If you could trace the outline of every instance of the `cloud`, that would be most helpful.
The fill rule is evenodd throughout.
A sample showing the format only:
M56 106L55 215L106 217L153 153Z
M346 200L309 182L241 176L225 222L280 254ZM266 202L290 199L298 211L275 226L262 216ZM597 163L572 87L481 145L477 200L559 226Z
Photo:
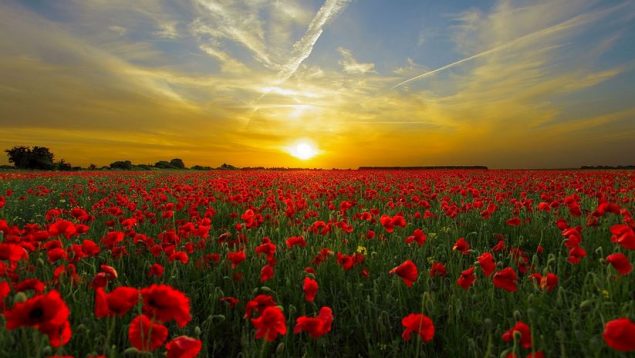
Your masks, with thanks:
M229 40L239 44L249 50L260 63L269 68L277 68L267 51L267 47L264 42L264 36L261 20L257 17L258 13L246 10L237 6L234 8L225 6L218 2L210 0L196 0L196 3L199 7L198 15L200 16L192 25L192 30L203 42L206 35L216 42L223 40Z
M451 19L442 36L432 36L418 49L413 38L412 51L393 51L389 44L384 52L369 51L361 64L346 47L358 40L375 41L373 31L351 35L352 24L332 27L333 36L322 36L327 26L347 8L348 1L327 1L313 11L297 2L292 10L284 11L287 2L197 0L191 3L176 3L159 0L126 5L127 1L80 1L51 3L57 11L34 11L20 3L0 3L0 127L4 134L1 145L34 144L50 145L57 155L75 164L107 164L117 158L149 163L179 155L189 164L280 165L303 165L286 155L284 148L301 136L311 138L324 152L309 165L329 167L348 167L362 165L483 164L495 167L572 165L583 154L599 163L625 161L632 146L633 124L628 81L633 75L634 63L610 57L625 45L632 29L633 6L605 4L593 1L538 1L527 3L500 1L488 11L466 11ZM428 69L427 65L455 55L457 59L444 66ZM387 91L392 85L432 71L436 72ZM402 65L383 74L381 63ZM64 21L51 15L64 13ZM454 48L448 53L448 40ZM355 15L347 21L359 21Z
M352 54L350 50L340 47L339 46L338 51L343 58L338 62L343 68L344 72L351 74L363 74L374 71L375 65L372 63L360 63L356 61Z
M401 76L415 76L415 74L418 74L425 70L430 71L424 66L416 63L413 59L408 57L406 60L406 65L394 69L393 72L394 73Z
M179 37L179 34L176 27L178 23L174 22L165 22L160 24L160 28L159 30L154 32L155 35L161 38L168 39L175 39Z
M227 73L233 73L240 74L245 73L249 70L244 64L237 60L233 58L228 54L220 50L219 50L208 44L202 44L198 47L204 52L220 61L221 65L221 71Z
M121 26L112 25L108 27L109 30L121 36L125 35L127 31L127 29Z
M465 63L482 57L489 56L498 52L510 49L551 36L563 31L571 30L577 27L582 26L601 19L625 7L626 2L607 9L600 10L589 14L581 14L569 19L547 27L518 37L501 44L456 61L429 71L420 74L400 82L392 87L394 89L411 82L431 76L439 72L458 66ZM461 18L466 22L463 29L474 30L475 17L479 17L473 12L468 12L469 15L465 15Z

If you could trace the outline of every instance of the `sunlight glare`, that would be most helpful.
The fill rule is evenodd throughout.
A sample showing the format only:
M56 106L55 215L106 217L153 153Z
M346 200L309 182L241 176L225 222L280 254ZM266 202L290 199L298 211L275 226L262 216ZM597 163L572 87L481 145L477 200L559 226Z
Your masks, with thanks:
M318 152L315 146L311 141L307 140L299 140L294 144L290 147L288 149L289 154L299 159L303 160L307 160L312 158L319 153Z

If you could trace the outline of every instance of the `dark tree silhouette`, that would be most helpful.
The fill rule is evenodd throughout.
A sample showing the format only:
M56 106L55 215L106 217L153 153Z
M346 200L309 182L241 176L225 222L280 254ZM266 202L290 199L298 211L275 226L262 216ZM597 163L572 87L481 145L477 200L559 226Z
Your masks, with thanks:
M49 148L36 146L32 148L24 146L16 146L11 149L5 150L9 158L9 162L13 163L17 169L37 169L50 170L54 168L54 164L53 160L54 156L50 151Z
M132 162L128 160L124 161L116 161L110 164L110 168L113 169L132 170L133 168Z
M59 162L55 163L55 168L56 170L65 171L69 171L73 169L72 165L64 160L65 159L61 159Z
M156 162L154 166L157 168L164 169L172 169L173 167L170 162L166 161L158 161L160 162Z
M179 169L185 169L185 165L182 159L175 158L170 161L170 165L174 168Z

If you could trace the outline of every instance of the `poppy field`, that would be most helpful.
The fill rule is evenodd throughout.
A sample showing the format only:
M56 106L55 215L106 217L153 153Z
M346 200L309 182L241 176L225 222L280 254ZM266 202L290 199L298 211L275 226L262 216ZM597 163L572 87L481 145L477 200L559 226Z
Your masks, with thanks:
M85 172L70 173L0 172L0 339L0 356L166 357L392 357L415 356L480 357L620 357L635 352L635 280L631 269L635 258L635 173L628 171L413 170L409 171L253 171L189 172Z

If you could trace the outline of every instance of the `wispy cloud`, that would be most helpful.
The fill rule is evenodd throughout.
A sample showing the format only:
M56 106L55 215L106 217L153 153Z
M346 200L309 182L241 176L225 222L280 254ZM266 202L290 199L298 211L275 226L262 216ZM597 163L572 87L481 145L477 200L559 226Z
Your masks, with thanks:
M589 14L582 14L548 27L523 35L505 43L464 58L437 68L420 74L400 82L391 88L394 89L411 82L429 77L437 73L460 65L470 61L521 45L525 44L529 42L536 41L544 37L553 35L557 33L588 24L606 17L622 8L626 7L628 3L622 3L607 9L603 9Z
M339 46L338 51L342 57L342 58L339 62L345 72L349 74L363 74L373 72L376 66L372 63L361 63L356 60L353 56L350 50L340 47Z
M225 6L219 2L212 0L196 0L196 3L203 9L198 13L202 16L194 22L192 26L193 32L200 37L205 36L210 36L216 44L220 40L225 39L233 41L243 46L250 51L259 62L270 68L278 67L271 58L267 51L267 48L264 42L264 36L260 19L256 15L244 12L242 9L233 9ZM207 46L209 49L209 42Z
M175 39L179 37L179 34L176 28L177 24L176 22L164 22L159 25L159 30L154 32L155 35L161 38L168 39Z

